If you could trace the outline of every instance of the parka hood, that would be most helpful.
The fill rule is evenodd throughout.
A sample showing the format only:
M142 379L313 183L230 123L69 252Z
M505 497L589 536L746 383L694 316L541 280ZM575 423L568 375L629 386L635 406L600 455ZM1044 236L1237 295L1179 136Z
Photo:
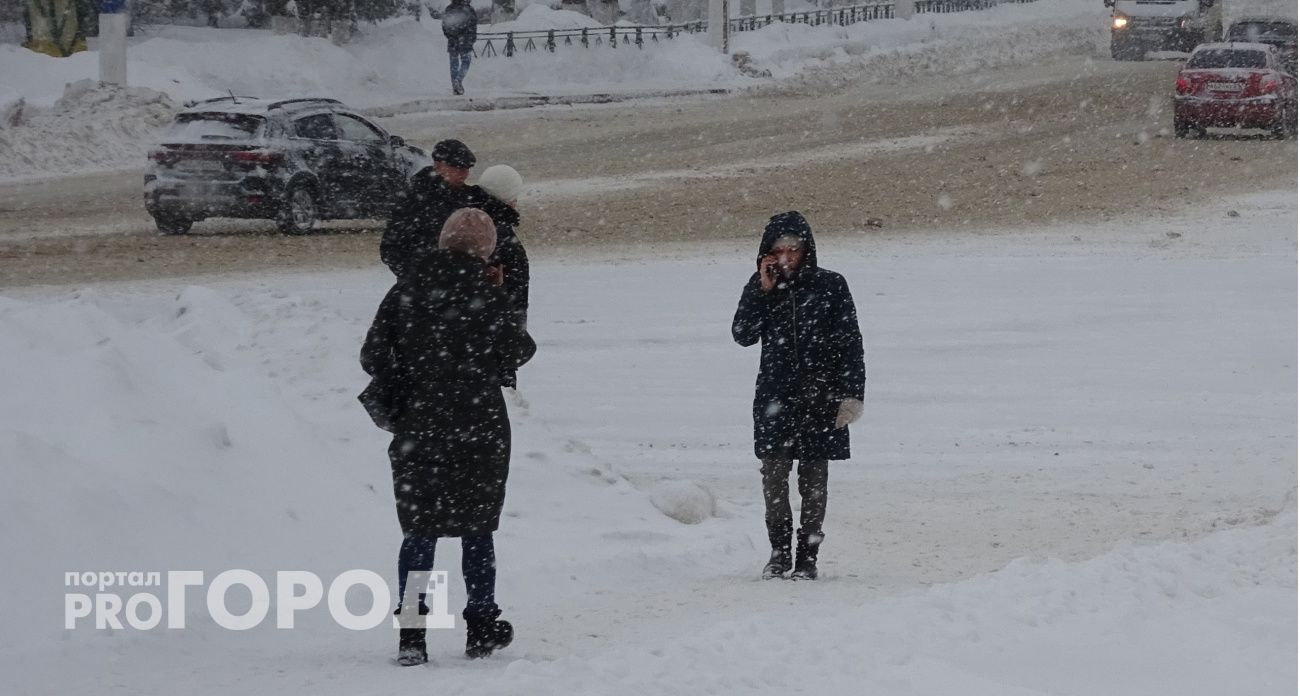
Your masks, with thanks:
M784 236L795 236L802 240L805 246L805 256L800 270L818 268L817 254L815 241L811 227L802 214L796 211L789 211L772 216L765 227L758 254L758 261L771 252L778 240Z

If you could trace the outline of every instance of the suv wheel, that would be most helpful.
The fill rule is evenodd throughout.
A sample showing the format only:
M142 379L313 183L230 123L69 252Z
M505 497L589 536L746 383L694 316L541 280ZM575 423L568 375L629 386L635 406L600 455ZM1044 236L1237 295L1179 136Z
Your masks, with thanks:
M162 233L168 235L180 235L188 233L192 227L194 221L190 219L174 215L159 214L154 218L157 229Z
M295 183L290 186L277 218L278 227L284 234L301 235L311 232L319 218L318 208L315 193L312 187L304 183Z

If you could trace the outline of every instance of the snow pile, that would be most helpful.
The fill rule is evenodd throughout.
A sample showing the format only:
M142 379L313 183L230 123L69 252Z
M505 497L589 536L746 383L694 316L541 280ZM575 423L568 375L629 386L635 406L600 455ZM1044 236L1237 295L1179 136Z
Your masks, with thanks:
M530 4L523 9L515 20L481 27L479 33L496 33L509 32L605 28L602 24L589 15L569 10L553 10L542 4Z
M0 307L0 379L7 385L0 406L0 508L5 529L26 529L22 535L5 534L0 552L15 570L11 580L33 600L13 607L14 622L32 627L53 627L47 618L63 613L51 586L65 571L97 569L220 569L246 564L263 569L278 562L319 568L335 543L354 544L358 530L381 531L383 524L368 524L356 509L371 505L375 494L316 438L273 386L251 377L251 368L239 356L250 334L233 307L212 292L190 288L148 321L125 321L107 312L93 292L69 301L32 305L10 302ZM15 642L39 641L44 632L37 630ZM325 531L337 541L327 543L312 530Z
M1106 7L1092 0L1040 0L1024 4L1005 4L988 10L947 14L920 14L908 19L877 20L840 27L813 27L802 24L775 24L753 32L735 34L736 49L750 54L757 68L770 70L775 78L790 78L813 70L813 86L829 81L892 81L920 76L965 74L1006 65L1024 65L1057 55L1104 55L1108 40Z
M62 97L68 85L85 80L98 81L99 72L98 51L81 52L65 58L58 58L34 52L13 44L0 44L0 109L21 99L29 105L47 107L52 105ZM170 61L146 61L135 55L134 50L147 35L141 31L131 45L128 79L131 85L162 91L178 102L213 95L215 88L202 84L192 75L180 69ZM231 30L215 30L177 27L167 31L204 33L220 36Z
M0 529L24 531L0 535L0 558L6 559L11 589L32 600L12 606L0 636L0 653L69 651L69 655L106 639L93 631L61 634L63 573L94 570L204 570L210 578L220 571L245 567L271 579L277 569L308 569L329 577L348 568L369 568L389 580L398 539L384 434L372 426L354 397L366 383L355 357L366 322L343 317L335 308L284 293L257 292L258 304L247 309L208 287L188 287L166 299L145 303L90 290L56 301L29 303L0 298L0 383ZM677 524L659 515L644 495L573 441L556 441L532 421L526 401L512 401L517 453L512 470L500 553L541 572L560 572L627 552L619 545L599 545L603 534L629 525L656 539L669 540ZM197 620L193 634L209 641L221 633L207 621ZM168 639L161 634L123 635L121 645ZM360 295L357 306L370 306L379 296ZM442 558L456 558L448 544Z
M114 86L102 86L90 80L83 80L67 86L62 97L50 108L33 107L21 102L10 105L0 127L0 179L34 176L52 172L88 171L114 168L143 162L148 146L159 131L172 121L177 107L165 93L142 87L118 88Z
M684 524L698 524L716 515L716 502L712 493L705 487L693 481L664 481L650 488L650 499L653 505L666 516Z

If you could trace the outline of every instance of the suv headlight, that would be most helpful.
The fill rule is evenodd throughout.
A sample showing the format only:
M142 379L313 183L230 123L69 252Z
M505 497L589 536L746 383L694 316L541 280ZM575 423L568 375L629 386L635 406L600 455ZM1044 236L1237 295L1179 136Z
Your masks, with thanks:
M1129 21L1128 17L1122 16L1115 16L1112 20L1112 27L1115 29L1123 29L1128 25Z

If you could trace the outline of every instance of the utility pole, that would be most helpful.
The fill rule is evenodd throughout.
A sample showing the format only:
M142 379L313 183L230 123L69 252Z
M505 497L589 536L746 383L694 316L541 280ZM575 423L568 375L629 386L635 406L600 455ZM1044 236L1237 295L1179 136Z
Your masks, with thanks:
M731 0L708 0L708 30L707 34L708 44L726 54L730 53L729 39L730 35L730 27L729 23Z
M127 86L127 27L129 17L126 6L126 0L100 0L99 27L99 65L100 83Z

